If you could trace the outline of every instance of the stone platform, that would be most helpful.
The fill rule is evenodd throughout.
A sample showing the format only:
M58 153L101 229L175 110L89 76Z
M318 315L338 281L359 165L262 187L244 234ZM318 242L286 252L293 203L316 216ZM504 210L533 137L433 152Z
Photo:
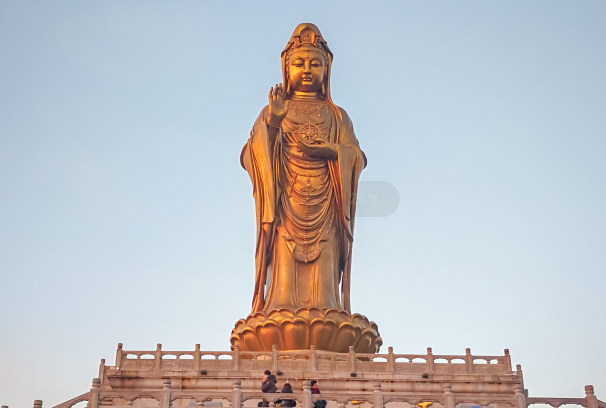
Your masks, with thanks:
M98 378L93 379L92 390L53 408L70 408L79 402L88 401L88 408L111 407L188 407L207 406L256 407L263 397L272 405L281 398L281 394L262 394L260 390L264 370L271 370L278 378L278 390L286 382L291 383L294 393L289 395L289 399L295 399L299 408L311 408L315 399L328 400L328 408L342 408L356 406L363 408L404 408L415 407L420 403L432 403L431 408L467 408L471 405L496 408L524 408L533 403L546 403L556 408L564 404L577 404L587 408L606 408L605 404L595 397L592 386L585 386L585 398L531 398L525 389L520 364L513 371L508 349L500 356L472 355L468 348L465 355L434 355L430 347L425 355L395 354L390 347L387 354L360 354L350 348L349 353L337 353L318 350L280 351L275 346L271 352L244 352L239 350L219 352L201 351L199 345L192 351L164 351L159 344L154 351L126 351L119 343L114 366L105 365L105 360L101 361ZM311 395L310 380L318 380L322 394ZM34 407L42 407L41 401L36 401Z

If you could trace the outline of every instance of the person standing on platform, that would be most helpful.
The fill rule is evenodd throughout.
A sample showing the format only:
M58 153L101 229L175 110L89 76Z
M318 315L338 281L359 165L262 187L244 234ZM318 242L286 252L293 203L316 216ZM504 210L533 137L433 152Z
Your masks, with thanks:
M296 401L292 399L285 399L281 400L281 406L284 407L295 407L296 405ZM293 393L291 385L289 383L285 383L282 388L281 393L288 393L292 394Z
M261 389L263 393L277 393L276 381L277 382L276 376L270 373L272 371L266 370L263 377ZM261 405L263 407L269 407L269 401L264 399Z
M319 389L318 383L316 380L312 380L311 383L311 393L314 394L319 394L321 393ZM325 400L318 400L313 403L314 408L325 408L327 403Z

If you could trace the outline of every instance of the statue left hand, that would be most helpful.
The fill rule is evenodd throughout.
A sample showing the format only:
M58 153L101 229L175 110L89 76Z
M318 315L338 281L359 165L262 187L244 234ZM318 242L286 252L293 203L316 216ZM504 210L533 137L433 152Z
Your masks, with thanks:
M333 160L337 159L338 155L337 149L335 145L322 140L317 140L312 143L307 142L304 138L299 137L298 144L299 142L299 149L305 154L311 156L324 158L329 160Z

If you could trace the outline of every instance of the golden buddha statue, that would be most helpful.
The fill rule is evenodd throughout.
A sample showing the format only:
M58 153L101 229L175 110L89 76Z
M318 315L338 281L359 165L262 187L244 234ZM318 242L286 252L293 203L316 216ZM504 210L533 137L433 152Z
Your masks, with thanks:
M351 255L358 179L367 162L353 130L353 125L345 110L334 104L330 94L330 74L333 55L317 27L312 24L299 24L281 55L283 83L271 88L268 96L269 102L257 119L241 155L241 163L251 178L256 209L257 231L255 288L251 315L237 322L230 339L232 346L251 351L271 350L274 344L281 350L309 349L312 345L318 349L345 352L352 346L359 353L376 353L382 343L376 324L350 310L350 285Z

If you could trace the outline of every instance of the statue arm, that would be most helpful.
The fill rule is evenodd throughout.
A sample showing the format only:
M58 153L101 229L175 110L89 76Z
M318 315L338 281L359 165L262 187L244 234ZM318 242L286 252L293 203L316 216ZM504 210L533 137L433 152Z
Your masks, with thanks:
M346 311L351 312L350 293L351 256L354 228L358 180L362 170L366 165L366 159L353 130L353 124L344 109L339 108L339 115L336 119L339 123L336 141L338 149L338 157L332 166L332 172L338 196L338 204L341 211L341 218L345 236L343 240L348 243L342 248L341 285L341 305Z
M278 192L275 179L275 146L276 137L269 134L266 122L268 108L266 107L259 115L254 125L249 138L241 154L241 163L250 176L253 187L253 196L255 200L255 206L257 230L255 289L253 297L253 312L263 309L264 304L265 285L267 274L267 267L270 256L269 252L273 238L276 200Z

